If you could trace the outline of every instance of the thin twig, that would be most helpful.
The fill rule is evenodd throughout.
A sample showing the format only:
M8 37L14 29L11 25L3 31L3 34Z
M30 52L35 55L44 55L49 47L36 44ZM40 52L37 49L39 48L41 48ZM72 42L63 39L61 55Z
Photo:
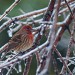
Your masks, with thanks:
M68 2L65 0L66 5L67 5L70 12L73 17L73 14L69 5L68 6Z
M15 2L3 13L4 14L0 16L0 22L12 9L21 1L19 0L15 0Z
M68 71L70 75L74 75L72 73L65 62L60 53L56 48L56 46L53 46L54 50L60 58L63 64L66 68Z
M30 69L30 65L32 60L32 56L29 56L29 58L25 60L28 60L24 63L26 64L23 74L24 75L28 75Z

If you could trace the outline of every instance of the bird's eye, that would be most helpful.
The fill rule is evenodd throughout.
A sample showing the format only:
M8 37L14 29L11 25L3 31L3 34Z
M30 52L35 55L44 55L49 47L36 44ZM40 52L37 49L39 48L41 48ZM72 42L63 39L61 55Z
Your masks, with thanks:
M28 27L28 28L25 29L28 31L30 31L32 29Z
M27 30L31 29L29 28L28 26Z

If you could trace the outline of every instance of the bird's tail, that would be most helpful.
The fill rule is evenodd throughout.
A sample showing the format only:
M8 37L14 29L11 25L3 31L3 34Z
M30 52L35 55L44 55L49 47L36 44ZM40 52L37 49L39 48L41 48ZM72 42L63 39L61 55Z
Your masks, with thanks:
M0 49L0 53L1 57L0 55L0 61L5 57L7 53L11 50L8 43L6 44L2 47ZM3 55L1 54L4 53Z

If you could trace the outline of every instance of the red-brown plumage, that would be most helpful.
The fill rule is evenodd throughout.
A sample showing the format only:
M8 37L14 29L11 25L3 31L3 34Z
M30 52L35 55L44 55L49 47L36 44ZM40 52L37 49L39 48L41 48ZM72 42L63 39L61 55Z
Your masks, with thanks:
M32 31L32 27L28 25L29 26L23 26L18 32L14 34L10 41L8 43L8 47L5 48L5 51L8 52L9 50L13 50L17 52L24 51L25 51L32 47L33 43L33 36Z

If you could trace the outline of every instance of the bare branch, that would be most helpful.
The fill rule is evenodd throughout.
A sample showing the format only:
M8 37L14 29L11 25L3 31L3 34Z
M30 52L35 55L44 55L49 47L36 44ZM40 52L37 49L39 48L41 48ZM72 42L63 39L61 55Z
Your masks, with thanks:
M4 14L0 16L0 22L12 9L21 1L19 0L15 0L15 2L3 13Z

